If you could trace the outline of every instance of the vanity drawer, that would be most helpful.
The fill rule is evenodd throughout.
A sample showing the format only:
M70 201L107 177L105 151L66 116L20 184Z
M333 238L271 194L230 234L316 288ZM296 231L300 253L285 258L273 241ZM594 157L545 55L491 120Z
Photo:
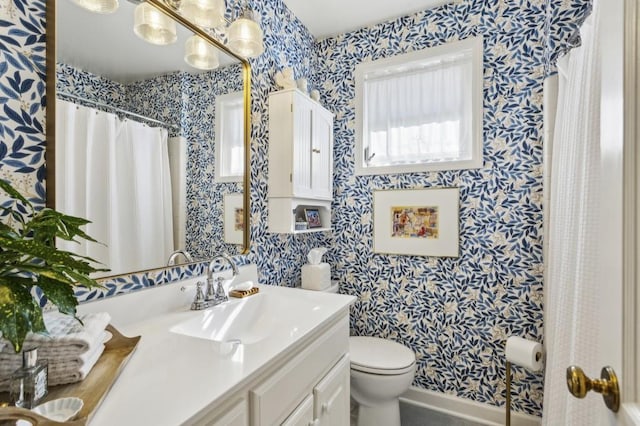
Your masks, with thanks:
M320 380L343 355L348 352L348 318L345 316L305 348L292 359L281 367L268 379L250 392L251 418L253 426L262 426L280 424L291 413L306 396L312 393L314 387Z

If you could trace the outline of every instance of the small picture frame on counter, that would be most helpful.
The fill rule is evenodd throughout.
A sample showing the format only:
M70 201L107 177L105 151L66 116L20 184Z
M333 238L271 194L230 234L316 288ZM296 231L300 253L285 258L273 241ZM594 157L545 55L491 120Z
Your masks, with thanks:
M305 211L305 218L307 222L310 229L313 228L318 228L322 226L320 218L319 209L315 208L305 208L304 213Z

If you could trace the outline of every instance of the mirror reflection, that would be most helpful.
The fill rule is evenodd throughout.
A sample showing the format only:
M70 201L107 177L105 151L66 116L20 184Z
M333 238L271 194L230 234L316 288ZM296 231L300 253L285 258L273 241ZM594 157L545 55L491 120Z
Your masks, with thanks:
M58 1L56 17L57 31L55 174L56 209L91 220L86 232L103 244L91 243L80 246L74 243L58 242L62 248L95 258L111 270L105 276L163 267L169 262L180 263L207 259L220 252L241 253L244 230L242 184L244 170L242 70L238 62L164 16L164 31L153 33L154 18L145 7L123 0L114 12L107 14L93 13L69 1Z

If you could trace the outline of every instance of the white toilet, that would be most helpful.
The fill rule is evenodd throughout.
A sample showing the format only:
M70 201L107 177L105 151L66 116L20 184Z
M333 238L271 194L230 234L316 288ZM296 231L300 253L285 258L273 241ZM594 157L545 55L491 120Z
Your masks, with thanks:
M349 336L350 355L351 397L358 405L357 426L400 426L399 396L407 390L413 381L415 370L415 355L413 351L399 343L381 338L361 336ZM339 287L336 281L321 290L306 288L310 290L337 293Z
M399 396L407 390L413 381L415 370L415 354L408 348L398 343L381 338L360 336L351 336L350 341L351 381L351 396L358 405L357 426L400 426Z

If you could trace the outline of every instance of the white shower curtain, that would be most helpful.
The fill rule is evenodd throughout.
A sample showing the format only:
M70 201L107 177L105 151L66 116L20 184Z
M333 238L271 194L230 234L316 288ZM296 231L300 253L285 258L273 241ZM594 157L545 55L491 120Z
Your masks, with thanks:
M102 244L58 242L59 248L94 258L112 271L101 276L151 268L164 265L173 250L173 232L170 176L167 143L167 131L128 120L122 120L112 114L58 100L56 116L56 208L65 213L85 218L93 222L86 227L86 232Z
M559 92L551 162L551 183L547 264L545 342L547 350L544 397L543 425L587 425L593 422L600 407L574 398L568 392L565 380L565 370L571 364L579 365L587 371L599 371L601 366L597 365L597 343L598 317L592 313L597 311L598 261L597 256L598 238L598 203L600 187L600 78L598 36L598 2L594 1L594 10L581 29L582 44L559 63Z

